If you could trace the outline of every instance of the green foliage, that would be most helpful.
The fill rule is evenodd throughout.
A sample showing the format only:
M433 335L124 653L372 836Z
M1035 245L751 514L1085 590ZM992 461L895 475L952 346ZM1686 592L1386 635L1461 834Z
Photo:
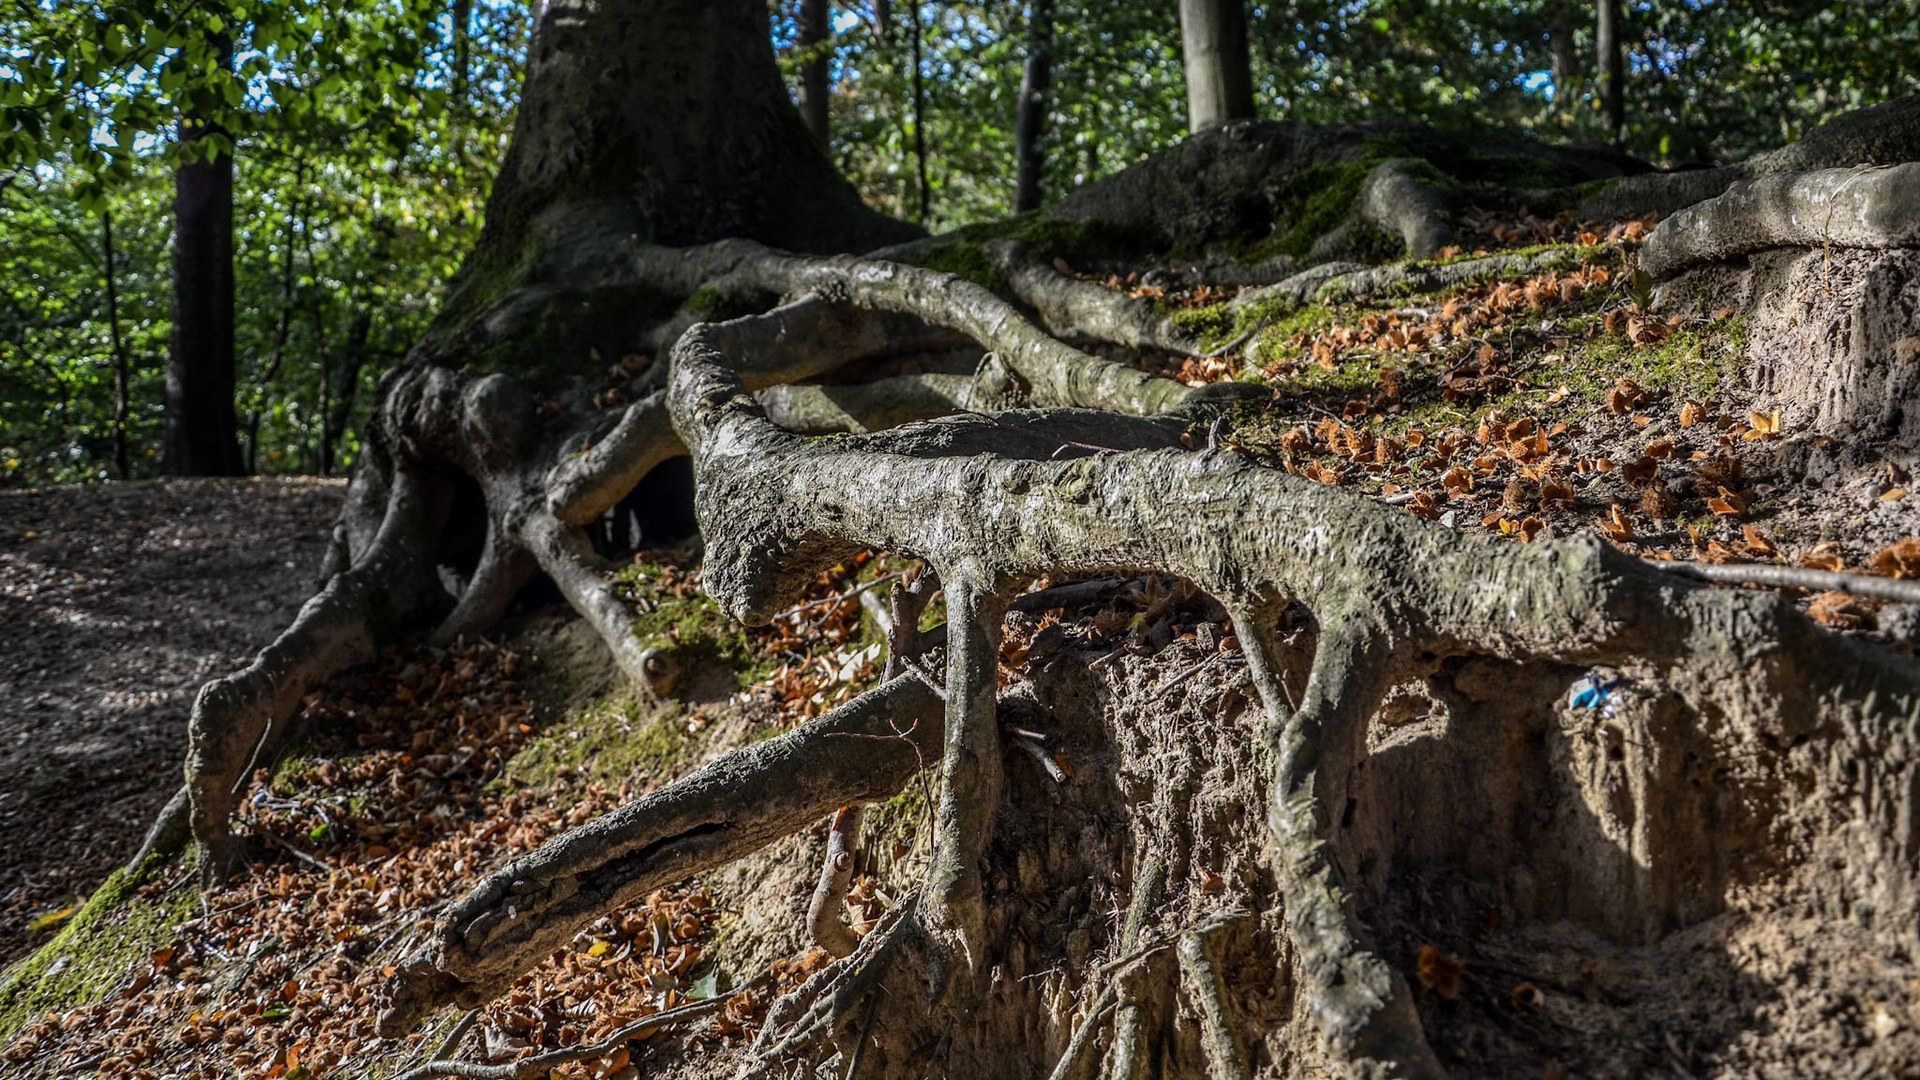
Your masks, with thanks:
M383 0L363 4L87 2L57 5L26 0L0 10L0 263L9 276L0 321L0 485L104 479L111 473L115 399L112 327L107 314L101 215L113 215L118 327L130 373L127 433L134 476L150 473L157 461L172 292L168 251L172 168L217 149L236 158L234 200L236 404L246 458L259 471L339 471L356 452L355 419L364 414L378 376L418 338L458 260L476 235L492 169L505 150L529 23L524 5L487 0L475 4L469 34L456 35L442 2ZM173 136L188 119L211 135L186 143Z

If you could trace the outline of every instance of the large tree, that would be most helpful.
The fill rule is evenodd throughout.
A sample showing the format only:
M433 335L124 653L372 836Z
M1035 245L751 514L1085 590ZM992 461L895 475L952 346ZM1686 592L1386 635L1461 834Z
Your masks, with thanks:
M1073 1073L1112 1006L1110 1073L1247 1075L1254 1041L1290 1071L1442 1076L1428 1031L1451 1015L1383 954L1363 915L1442 899L1389 887L1409 865L1504 863L1530 837L1604 851L1599 869L1567 861L1568 882L1501 879L1541 917L1587 913L1580 883L1606 877L1622 934L1696 917L1714 902L1688 884L1695 865L1745 869L1746 847L1711 824L1739 807L1698 792L1690 777L1774 739L1816 740L1805 760L1865 762L1857 746L1910 739L1920 673L1911 657L1835 637L1768 593L1710 588L1584 537L1529 546L1488 541L1251 461L1230 450L1234 420L1263 389L1186 385L1064 344L1066 334L1199 359L1215 351L1151 304L1060 269L1175 250L1203 253L1191 274L1251 273L1228 252L1256 231L1282 242L1307 219L1300 185L1345 191L1314 235L1261 261L1272 318L1333 287L1362 295L1511 268L1514 258L1356 269L1353 256L1432 252L1450 240L1449 185L1431 163L1497 159L1569 197L1632 163L1507 139L1393 129L1389 155L1378 131L1242 125L1208 131L1009 228L929 239L864 207L803 128L775 72L762 0L621 5L555 1L536 31L522 110L477 243L433 328L383 384L320 592L250 667L203 687L193 709L187 783L147 850L178 848L189 823L215 881L247 853L228 828L240 781L287 743L287 721L307 689L416 626L443 642L488 629L535 574L548 576L641 692L666 692L674 661L639 637L589 537L608 514L664 515L645 480L670 459L691 456L708 591L734 616L762 622L789 606L817 570L870 548L923 559L930 572L895 590L886 607L894 677L798 731L739 751L506 865L440 913L432 935L394 971L384 1029L397 1034L442 1003L479 1003L617 904L903 788L924 765L939 775L932 861L914 901L859 943L830 915L845 878L830 858L812 932L840 960L773 1009L756 1069L835 1044L878 1075L944 1072L1033 1073L1033 1045L1066 1045L1058 1069ZM1014 802L998 717L1045 724L1044 695L998 684L1003 625L1041 578L1113 571L1174 573L1218 601L1263 720L1234 751L1231 786L1259 808L1169 829L1123 870L1102 820L1126 812L1124 792L1088 789L1049 807ZM1872 113L1733 173L1615 182L1614 206L1671 211L1738 179L1761 185L1756 204L1711 202L1648 252L1662 276L1771 246L1820 244L1778 207L1837 206L1825 243L1910 245L1911 165L1844 188L1814 167L1912 155L1913 103ZM1593 788L1541 766L1512 698L1563 696L1569 672L1605 666L1631 672L1651 752L1612 759L1620 784ZM1071 1011L1048 1005L1017 972L1086 959L1062 926L1030 934L1033 895L1096 875L1125 877L1131 901L1112 987L1068 1041ZM1913 897L1912 757L1869 798L1835 898L1895 910ZM1238 899L1159 942L1140 931L1203 835L1243 827L1260 853ZM1431 745L1375 751L1368 720L1405 684L1438 687L1455 729ZM1515 770L1443 829L1423 827L1394 791L1468 783L1483 752ZM1583 815L1534 814L1606 790L1663 826L1610 847ZM946 600L943 628L918 629L935 583ZM836 849L856 843L851 815L836 819ZM1497 827L1501 851L1474 849L1473 837Z

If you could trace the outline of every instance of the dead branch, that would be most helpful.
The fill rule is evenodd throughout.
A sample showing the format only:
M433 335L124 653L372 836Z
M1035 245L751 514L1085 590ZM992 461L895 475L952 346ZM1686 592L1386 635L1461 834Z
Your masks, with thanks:
M731 994L690 1003L649 1016L624 1026L597 1042L535 1055L512 1062L490 1065L449 1060L432 1060L403 1074L400 1080L432 1080L439 1077L456 1077L462 1080L534 1080L545 1077L555 1068L573 1062L605 1057L619 1050L628 1042L646 1037L665 1028L710 1014L724 1007L732 996L745 992L764 979L764 977L737 989Z

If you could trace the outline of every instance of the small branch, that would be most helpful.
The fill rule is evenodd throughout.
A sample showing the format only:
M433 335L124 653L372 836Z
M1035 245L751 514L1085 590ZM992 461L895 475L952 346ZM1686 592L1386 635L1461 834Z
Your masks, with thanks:
M432 1080L439 1077L456 1077L462 1080L538 1080L560 1065L611 1055L629 1041L643 1038L668 1026L707 1015L724 1007L731 998L752 988L768 978L764 975L727 995L691 1003L650 1016L625 1026L598 1042L554 1051L503 1064L491 1065L449 1060L433 1060L404 1074L399 1080ZM472 1013L463 1023L471 1023Z
M1920 582L1887 578L1872 575L1763 564L1711 564L1694 562L1646 560L1646 565L1673 575L1717 584L1754 585L1767 587L1839 592L1902 603L1920 603Z
M1013 741L1016 746L1025 752L1037 762L1055 784L1065 784L1069 777L1042 743L1021 733L1015 733Z

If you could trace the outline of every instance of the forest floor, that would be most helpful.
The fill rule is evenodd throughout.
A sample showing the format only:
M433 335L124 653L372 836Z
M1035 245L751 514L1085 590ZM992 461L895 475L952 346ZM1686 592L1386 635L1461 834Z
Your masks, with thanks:
M0 988L0 1060L23 1075L385 1076L424 1059L457 1022L447 1012L404 1041L375 1038L377 990L434 915L495 865L725 752L807 720L873 683L881 651L854 591L904 565L886 556L851 561L817 577L807 604L756 630L731 625L698 588L698 570L684 554L645 552L616 573L643 638L676 648L686 674L673 702L643 703L615 685L598 642L557 607L520 610L493 644L404 648L307 696L308 739L282 764L253 778L237 826L257 839L254 864L220 891L198 898L190 865L176 864L105 890ZM1788 451L1814 440L1742 388L1740 320L1723 311L1654 315L1633 292L1631 252L1644 229L1492 222L1485 247L1563 246L1564 265L1437 292L1320 303L1267 322L1235 356L1140 361L1192 382L1234 378L1271 386L1271 401L1236 416L1224 444L1275 468L1367 494L1448 526L1522 542L1591 530L1648 559L1760 563L1920 577L1920 525L1902 464L1863 457L1810 472ZM61 907L127 854L172 786L188 695L202 678L237 665L305 596L338 485L152 485L0 496L0 613L31 640L0 658L9 699L52 704L11 720L0 766L0 846L12 956L33 913ZM826 961L801 935L822 829L603 917L479 1013L451 1056L500 1063L595 1040L638 1020L770 975L691 1027L631 1041L553 1074L566 1077L705 1076L735 1066L769 999ZM1482 943L1449 940L1529 1075L1798 1075L1797 1059L1893 1061L1920 1025L1920 988L1881 992L1889 976L1823 971L1793 994L1736 995L1740 980L1775 988L1799 946L1750 950L1709 942L1736 969L1695 996L1725 1003L1686 1045L1650 1037L1677 1014L1673 990L1657 987L1679 935L1631 955L1651 973L1646 986L1599 993L1537 977L1545 947L1529 945L1519 984ZM1167 694L1245 695L1216 610L1179 582L1150 577L1117 583L1098 600L1010 624L1003 660L1011 682L1062 656L1088 683L1088 730L1102 731L1128 693L1162 714ZM917 785L868 814L870 875L856 885L850 915L864 931L911 890L923 852L927 793ZM1912 648L1912 610L1836 594L1799 594L1824 624ZM1225 341L1265 317L1204 289L1155 297ZM1427 1019L1472 1071L1479 1019L1436 1014ZM1731 941L1777 941L1776 919L1726 917L1708 927ZM1410 966L1430 1011L1453 1007L1455 989ZM1556 723L1592 721L1561 689L1537 705ZM1243 879L1206 873L1191 890L1213 904ZM1204 703L1179 730L1218 728L1226 707ZM1091 785L1100 757L1077 749L1066 764ZM1119 276L1110 286L1155 295Z
M130 857L179 776L192 697L204 681L240 666L287 623L308 596L344 487L343 481L299 478L262 480L172 480L0 492L0 624L8 628L0 657L0 966L45 942L58 927L58 915L84 899L114 867Z

